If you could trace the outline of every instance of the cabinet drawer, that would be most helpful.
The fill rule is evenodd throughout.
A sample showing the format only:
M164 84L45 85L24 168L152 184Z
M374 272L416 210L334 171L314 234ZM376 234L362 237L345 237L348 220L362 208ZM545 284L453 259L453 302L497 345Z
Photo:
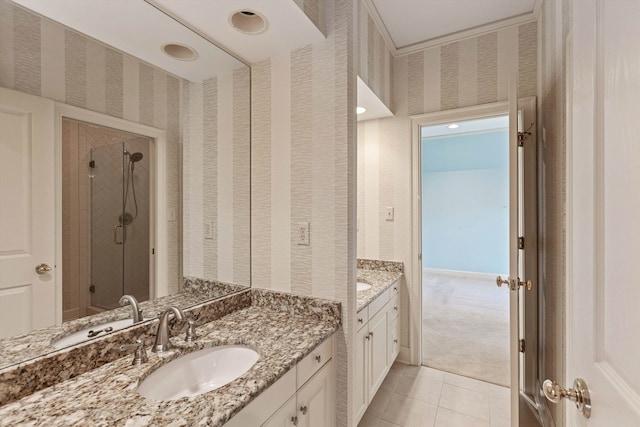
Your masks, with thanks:
M390 296L392 297L399 294L400 288L400 280L397 280L390 288Z
M399 295L396 294L396 295L391 298L388 308L389 312L389 317L391 321L395 320L398 316L400 307L400 300Z
M389 301L389 289L387 289L379 296L370 303L368 307L369 309L369 317L371 318L381 310Z
M356 318L356 330L358 331L364 327L365 326L366 326L369 320L369 313L368 306L367 306L357 313Z
M316 372L328 361L332 358L332 345L333 337L330 337L297 364L297 387L300 388Z

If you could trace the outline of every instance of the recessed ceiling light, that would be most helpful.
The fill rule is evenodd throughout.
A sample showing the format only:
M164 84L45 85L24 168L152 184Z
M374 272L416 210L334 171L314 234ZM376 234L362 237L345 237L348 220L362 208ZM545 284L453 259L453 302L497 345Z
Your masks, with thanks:
M230 15L229 20L230 24L237 30L245 34L254 35L261 33L267 29L267 21L265 17L257 11L248 9L244 9L235 12Z
M449 125L448 128L449 129L455 129L459 128L459 125L454 123L454 124Z
M362 107L359 107L359 105L356 109L356 113L358 114L362 114L366 112L367 111L366 108Z
M162 50L165 54L173 59L184 61L192 61L198 58L198 53L192 48L186 45L178 43L169 43L162 46Z

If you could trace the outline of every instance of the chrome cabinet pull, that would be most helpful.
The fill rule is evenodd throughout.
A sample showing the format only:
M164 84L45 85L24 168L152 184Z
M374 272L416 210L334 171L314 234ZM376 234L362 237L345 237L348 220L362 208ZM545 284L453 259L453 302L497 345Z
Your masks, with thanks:
M315 360L319 363L321 363L322 359L322 356L321 355L317 355L316 357L315 355Z

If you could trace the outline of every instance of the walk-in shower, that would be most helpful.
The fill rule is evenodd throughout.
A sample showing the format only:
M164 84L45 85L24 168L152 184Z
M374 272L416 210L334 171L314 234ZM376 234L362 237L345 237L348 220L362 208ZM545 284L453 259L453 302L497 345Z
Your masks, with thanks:
M123 142L99 147L91 149L91 283L90 292L92 306L97 309L110 309L118 307L118 301L123 294L133 294L140 302L149 299L150 214L150 142L148 138L136 138Z

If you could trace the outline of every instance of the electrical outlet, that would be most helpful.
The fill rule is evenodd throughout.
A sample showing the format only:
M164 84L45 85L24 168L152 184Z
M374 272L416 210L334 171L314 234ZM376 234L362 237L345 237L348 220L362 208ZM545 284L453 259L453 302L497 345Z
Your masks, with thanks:
M386 207L385 210L385 220L388 221L393 221L394 219L394 208L392 207Z
M297 222L296 225L296 239L298 245L303 245L310 246L310 222Z
M213 239L213 222L211 221L209 221L204 224L204 238L207 239Z

